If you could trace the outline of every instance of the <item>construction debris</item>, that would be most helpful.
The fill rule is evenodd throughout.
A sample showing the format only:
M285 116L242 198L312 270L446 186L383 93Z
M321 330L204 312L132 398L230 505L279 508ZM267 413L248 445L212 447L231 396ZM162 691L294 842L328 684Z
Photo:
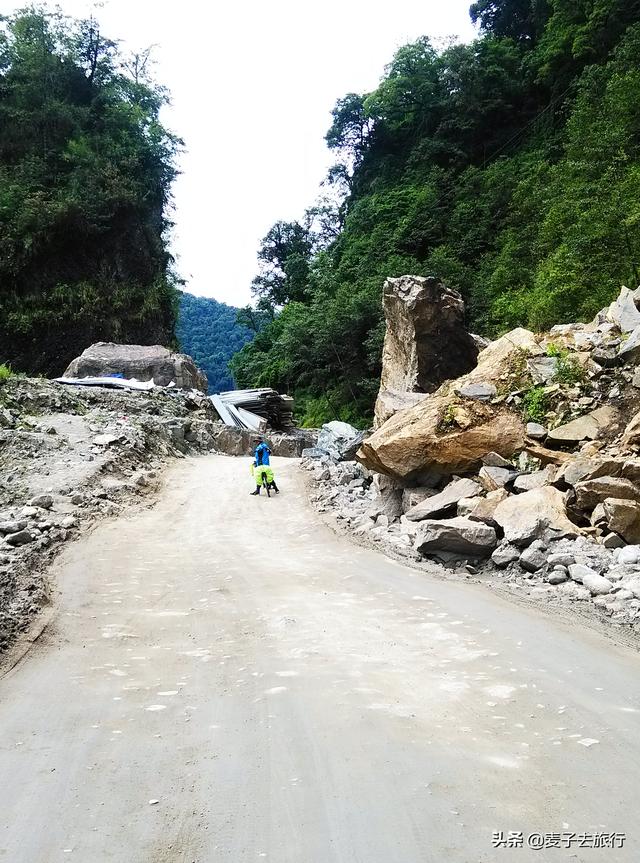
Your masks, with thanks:
M260 433L264 433L267 427L277 430L290 431L294 429L293 414L294 402L292 397L279 394L271 388L229 391L214 395L210 398L221 420L227 425Z

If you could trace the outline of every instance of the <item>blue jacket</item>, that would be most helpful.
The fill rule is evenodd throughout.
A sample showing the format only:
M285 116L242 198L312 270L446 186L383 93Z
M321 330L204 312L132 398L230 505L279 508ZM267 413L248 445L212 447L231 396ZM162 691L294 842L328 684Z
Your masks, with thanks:
M263 465L268 466L270 463L270 456L271 452L267 444L263 442L258 445L255 451L255 460L257 466Z

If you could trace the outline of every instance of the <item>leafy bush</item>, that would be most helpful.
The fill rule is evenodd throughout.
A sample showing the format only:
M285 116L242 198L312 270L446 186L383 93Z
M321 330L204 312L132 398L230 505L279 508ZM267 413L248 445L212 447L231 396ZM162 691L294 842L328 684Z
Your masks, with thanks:
M548 398L543 386L534 386L525 393L523 398L524 412L524 419L528 421L544 424L548 407Z

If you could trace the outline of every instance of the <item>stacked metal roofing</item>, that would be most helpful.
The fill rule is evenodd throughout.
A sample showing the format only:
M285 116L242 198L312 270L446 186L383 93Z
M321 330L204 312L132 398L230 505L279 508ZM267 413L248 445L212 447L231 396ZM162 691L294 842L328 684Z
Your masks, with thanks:
M228 425L251 430L262 434L268 427L278 430L290 430L294 428L293 417L294 402L292 397L280 394L269 388L240 390L225 392L211 396L211 400L221 420Z

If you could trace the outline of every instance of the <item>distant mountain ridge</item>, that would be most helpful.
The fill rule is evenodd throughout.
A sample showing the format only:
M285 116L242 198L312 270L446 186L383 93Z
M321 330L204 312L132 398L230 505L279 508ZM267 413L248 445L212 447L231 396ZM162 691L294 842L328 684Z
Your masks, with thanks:
M248 328L236 323L238 309L210 298L196 296L187 292L180 292L178 321L176 331L181 350L193 357L207 375L210 393L233 389L235 383L227 366L231 357L253 338L254 334Z

